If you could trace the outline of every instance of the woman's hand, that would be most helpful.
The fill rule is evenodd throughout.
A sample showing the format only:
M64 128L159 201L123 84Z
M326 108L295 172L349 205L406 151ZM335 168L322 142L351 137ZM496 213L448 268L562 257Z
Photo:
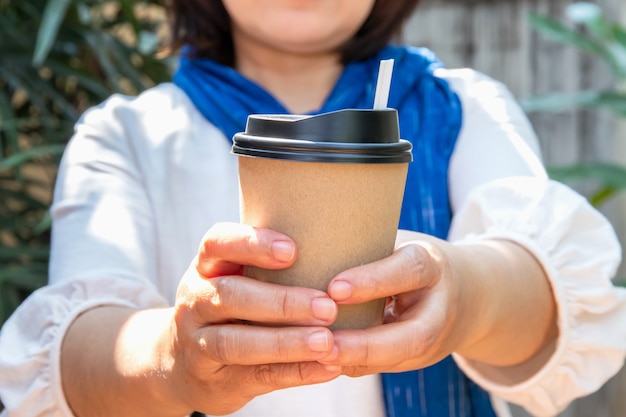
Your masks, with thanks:
M526 362L533 363L515 376L521 378L537 370L546 358L536 362L529 360L546 349L556 337L555 308L549 285L543 271L533 256L517 244L507 241L490 241L469 245L457 245L426 235L402 230L398 236L396 250L390 257L374 263L350 269L339 274L329 284L329 295L340 304L358 303L387 296L389 300L385 315L385 324L365 330L345 330L335 332L335 351L323 362L344 366L344 373L354 376L380 372L396 372L422 368L433 364L454 352L489 366L500 367L513 367Z
M278 389L328 381L340 375L340 368L336 366L325 366L317 362L333 351L333 335L326 327L335 320L338 308L325 292L304 288L284 287L240 276L242 265L251 265L271 269L285 268L292 264L296 255L295 245L290 239L276 232L235 224L221 224L215 226L206 234L195 262L188 270L179 286L174 311L170 342L165 360L176 396L195 410L211 414L232 413L256 396ZM250 325L250 321L267 325Z
M256 396L277 389L328 381L340 375L340 367L317 363L333 350L333 335L327 328L336 318L337 306L325 292L303 288L283 287L239 276L243 264L269 268L284 268L291 265L296 256L294 243L283 235L236 224L221 224L211 229L205 236L197 257L179 284L175 308L137 310L129 307L101 305L84 312L70 326L63 341L61 363L64 393L74 414L81 417L122 416L178 417L196 411L217 415L232 413ZM263 322L272 326L251 325L247 322Z

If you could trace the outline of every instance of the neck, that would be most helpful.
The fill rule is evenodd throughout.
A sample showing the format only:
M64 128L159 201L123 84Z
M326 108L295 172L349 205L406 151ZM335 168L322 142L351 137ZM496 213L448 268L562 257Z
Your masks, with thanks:
M245 76L263 87L275 97L291 112L297 114L302 114L317 110L321 107L333 88L343 69L338 53L321 53L299 54L274 50L244 43L237 43L236 48L236 69Z

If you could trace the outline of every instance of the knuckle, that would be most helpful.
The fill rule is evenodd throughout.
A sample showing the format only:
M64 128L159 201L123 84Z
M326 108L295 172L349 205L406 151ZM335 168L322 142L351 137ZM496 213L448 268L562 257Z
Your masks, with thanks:
M406 357L408 359L426 356L432 349L438 341L438 332L433 326L425 326L425 327L416 329L412 334L414 334L412 343L407 344L408 351Z
M228 223L224 222L217 222L210 227L204 236L204 240L212 240L214 236L220 236L224 234L226 232L233 226Z
M283 332L279 332L275 334L272 349L275 353L276 357L281 358L289 358L290 354L289 353L288 344L291 342L284 336Z
M216 362L223 364L230 364L232 360L234 349L236 349L236 343L233 342L233 336L228 327L222 326L216 326L216 331L212 343L213 348L210 355Z
M221 317L230 317L231 313L240 309L238 307L243 303L239 300L242 296L241 282L237 277L231 276L222 276L213 280L214 290L208 296L211 307L215 313Z
M424 284L427 286L434 284L440 277L444 276L444 272L448 270L448 260L440 248L425 242L422 244L416 244L406 245L401 252L405 266L412 275L425 279Z
M216 223L211 227L208 230L204 235L200 243L199 252L201 258L212 258L216 255L227 240L227 237L234 225L224 222L219 223Z
M296 314L297 296L293 292L286 288L281 288L276 291L274 305L277 314L283 319L287 321L292 321L296 319L297 313Z
M292 364L269 364L257 366L255 374L255 382L256 382L270 390L280 389L288 387L304 385L310 382L311 377L310 364L301 362Z
M343 372L344 374L350 377L359 377L364 376L370 373L371 372L369 368L364 366L349 366L351 367L346 367Z
M363 348L361 352L361 356L360 363L368 364L370 359L371 353L370 351L371 347L370 343L366 343L363 347Z
M427 256L427 252L425 248L420 245L410 245L404 246L400 253L402 262L406 265L407 270L417 273L422 274L425 269L425 260Z
M308 364L300 363L298 363L296 369L297 369L296 378L296 383L297 385L301 385L305 384L309 382L309 378L310 372L308 368L307 367Z
M290 386L298 386L310 382L310 363L301 362L292 364L265 364L256 366L256 368L253 376L254 382L270 390L281 389Z
M276 385L278 379L277 372L275 368L272 364L263 364L257 366L253 375L255 382L260 384L264 386L272 386Z
M211 254L215 252L216 246L216 240L215 236L219 235L218 228L219 230L219 225L215 225L208 230L205 234L202 239L199 250L201 257L207 257Z

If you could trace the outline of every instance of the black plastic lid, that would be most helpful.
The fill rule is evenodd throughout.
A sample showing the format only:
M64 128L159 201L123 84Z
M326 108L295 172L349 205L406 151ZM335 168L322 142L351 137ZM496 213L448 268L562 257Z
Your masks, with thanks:
M346 109L313 116L293 115L249 115L245 132L234 135L232 152L237 155L299 161L349 163L391 163L410 162L412 158L410 142L399 139L399 132L397 111L393 109L375 110Z

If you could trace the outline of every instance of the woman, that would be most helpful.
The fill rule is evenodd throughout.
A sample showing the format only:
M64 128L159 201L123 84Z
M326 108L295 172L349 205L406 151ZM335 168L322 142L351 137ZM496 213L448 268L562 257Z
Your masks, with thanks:
M574 398L597 388L620 368L626 349L625 296L609 282L619 261L619 247L609 224L576 193L547 179L539 160L536 140L526 119L502 86L471 70L445 70L427 50L385 46L418 1L330 0L316 1L172 0L173 45L185 46L174 83L157 86L136 98L116 96L84 115L64 156L55 193L50 285L27 300L3 329L0 345L0 395L10 415L145 416L182 416L197 411L211 415L262 416L487 416L506 412L496 397L518 402L537 415L554 415ZM412 141L415 163L411 163L395 252L387 259L339 273L326 292L261 283L240 275L242 264L284 269L296 260L297 248L287 235L237 224L237 170L229 139L243 129L248 113L316 113L351 107L371 108L379 60L389 58L396 60L389 105L399 110L401 136ZM391 297L385 324L363 331L328 331L340 305L382 297ZM250 326L247 320L272 324Z

